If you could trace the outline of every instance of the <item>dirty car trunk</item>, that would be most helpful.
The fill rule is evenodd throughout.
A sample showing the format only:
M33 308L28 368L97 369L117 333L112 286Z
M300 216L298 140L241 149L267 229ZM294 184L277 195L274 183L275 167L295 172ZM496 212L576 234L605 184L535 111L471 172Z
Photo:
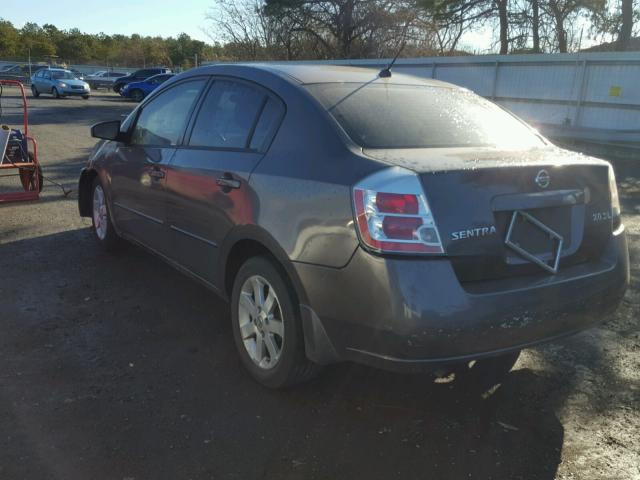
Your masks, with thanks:
M553 148L517 151L504 151L488 148L458 148L454 149L418 149L364 150L367 155L390 164L410 169L420 174L425 192L441 235L445 251L451 261L461 283L474 282L526 275L548 275L563 267L596 260L601 253L614 228L608 184L608 163L603 161Z

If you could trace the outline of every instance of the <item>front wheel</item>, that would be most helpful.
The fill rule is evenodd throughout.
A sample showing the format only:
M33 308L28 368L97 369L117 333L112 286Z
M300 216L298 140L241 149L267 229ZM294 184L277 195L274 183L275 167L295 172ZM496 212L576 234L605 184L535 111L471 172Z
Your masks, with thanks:
M34 84L33 86L32 84L31 89L33 97L37 98L41 95L40 94Z
M92 185L92 224L95 237L102 248L108 251L114 251L120 246L121 240L116 232L112 222L108 205L106 199L105 193L98 177L96 177Z
M235 343L243 364L255 380L270 388L281 388L303 382L313 377L321 368L307 359L304 350L304 342L299 307L293 290L283 272L268 257L253 257L246 261L239 270L234 282L231 301L232 325Z
M88 100L90 97L90 95L83 95L82 98L86 100Z
M61 98L61 96L57 88L55 86L52 90L52 94L54 98L59 99Z

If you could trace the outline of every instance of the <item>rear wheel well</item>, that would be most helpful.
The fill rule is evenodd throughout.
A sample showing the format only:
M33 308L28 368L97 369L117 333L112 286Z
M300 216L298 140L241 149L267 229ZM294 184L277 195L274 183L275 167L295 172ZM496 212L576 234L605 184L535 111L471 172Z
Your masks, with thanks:
M227 257L224 273L224 284L225 292L230 299L232 293L233 285L236 276L241 266L250 258L257 256L265 256L275 260L275 258L265 246L259 242L247 239L237 242L230 251Z
M293 284L291 277L282 263L266 246L258 241L250 239L245 239L237 242L231 249L227 257L224 273L224 288L228 298L231 298L234 281L239 270L244 263L250 258L258 256L263 256L271 260L276 268L278 268L289 285L294 295L297 297L297 290Z

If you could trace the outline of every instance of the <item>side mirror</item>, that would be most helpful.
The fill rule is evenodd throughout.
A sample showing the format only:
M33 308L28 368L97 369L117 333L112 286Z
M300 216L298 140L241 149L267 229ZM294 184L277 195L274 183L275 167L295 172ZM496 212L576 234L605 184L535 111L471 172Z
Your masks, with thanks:
M121 122L118 120L103 122L96 124L91 127L91 136L95 138L107 140L121 140L121 134L120 130L121 126Z

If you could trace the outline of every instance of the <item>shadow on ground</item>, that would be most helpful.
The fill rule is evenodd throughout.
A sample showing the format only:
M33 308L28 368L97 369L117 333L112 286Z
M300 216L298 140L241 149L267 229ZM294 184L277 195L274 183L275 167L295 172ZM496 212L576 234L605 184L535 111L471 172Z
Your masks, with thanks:
M560 460L564 431L554 412L562 398L550 393L558 390L559 380L524 369L514 370L500 389L487 399L466 397L452 387L430 384L424 376L390 374L353 365L333 366L311 384L281 393L260 388L242 370L232 343L227 306L211 293L143 251L130 246L115 257L99 252L86 229L5 244L0 249L0 288L5 316L0 337L0 359L4 366L0 381L0 420L5 434L1 439L0 476L8 478L413 478L554 478Z

